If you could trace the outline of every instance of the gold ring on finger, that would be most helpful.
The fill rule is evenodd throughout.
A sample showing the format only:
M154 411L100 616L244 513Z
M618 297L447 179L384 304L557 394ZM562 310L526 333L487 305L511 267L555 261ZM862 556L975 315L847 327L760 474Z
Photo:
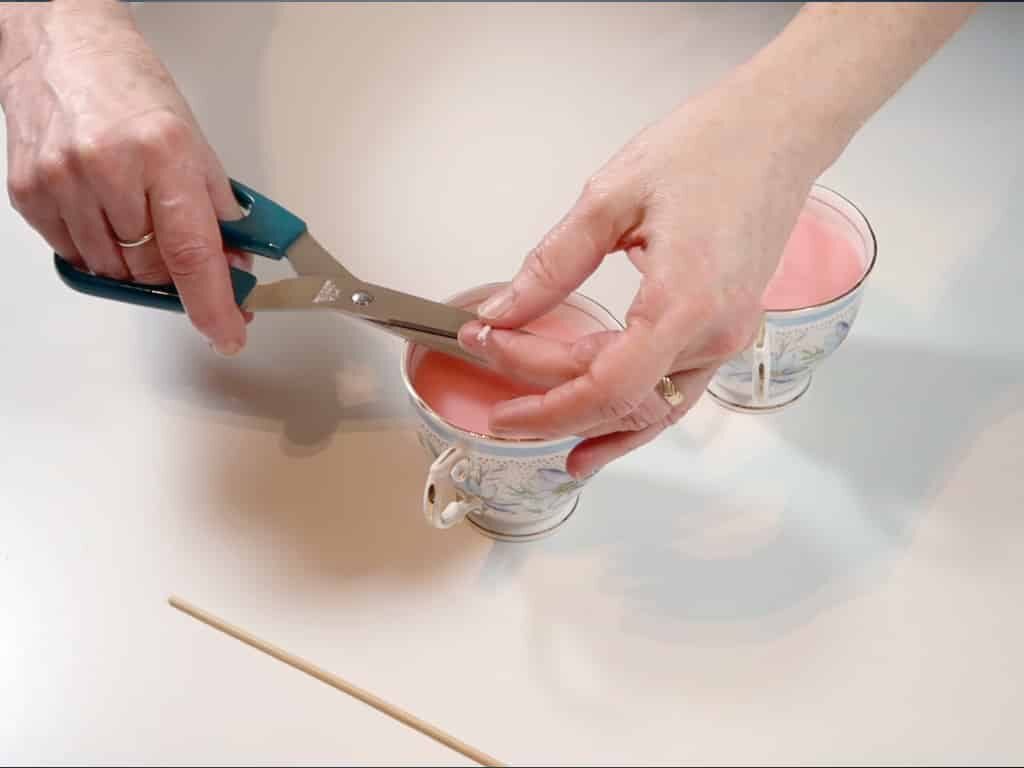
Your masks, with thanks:
M141 246L151 241L154 237L154 232L151 231L137 240L125 242L126 241L117 240L118 245L123 248L132 248Z
M656 391L672 408L676 408L684 402L685 398L683 394L672 379L668 376L663 376L659 381L656 387Z

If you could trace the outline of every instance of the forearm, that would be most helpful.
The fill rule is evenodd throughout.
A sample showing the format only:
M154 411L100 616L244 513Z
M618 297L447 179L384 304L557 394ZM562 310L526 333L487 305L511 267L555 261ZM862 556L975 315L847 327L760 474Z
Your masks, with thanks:
M775 99L784 106L792 123L791 129L813 144L814 161L821 172L836 159L858 130L962 26L980 3L910 3L808 3L781 33L738 72L737 77L753 86L760 99Z
M0 3L0 83L6 83L19 67L38 53L43 44L45 26L48 20L56 14L64 15L84 28L100 30L115 24L122 26L133 23L130 8L118 0L51 0L47 2L16 2Z

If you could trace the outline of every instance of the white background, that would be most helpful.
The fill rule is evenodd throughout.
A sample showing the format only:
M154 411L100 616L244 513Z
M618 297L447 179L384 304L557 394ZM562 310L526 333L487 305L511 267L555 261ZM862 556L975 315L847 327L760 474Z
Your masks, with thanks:
M425 461L398 380L398 342L336 316L272 314L255 319L247 352L233 361L216 358L181 317L82 297L58 283L46 245L8 208L0 213L6 245L0 407L6 446L0 458L0 759L12 762L448 763L459 757L352 700L173 611L164 601L172 591L373 691L510 763L791 763L1017 761L1022 755L1024 468L1024 347L1021 323L1024 14L1014 5L990 5L871 121L823 180L862 206L880 239L879 261L851 336L793 410L761 419L728 414L706 398L676 430L599 474L570 524L542 543L499 546L464 527L431 531L418 510ZM316 236L360 276L436 298L511 275L525 253L573 201L583 180L638 129L754 52L786 23L796 5L400 4L396 5L167 3L138 7L140 23L177 78L230 173L303 216ZM616 256L583 289L621 315L637 284L631 266ZM280 265L260 265L264 279L287 273Z

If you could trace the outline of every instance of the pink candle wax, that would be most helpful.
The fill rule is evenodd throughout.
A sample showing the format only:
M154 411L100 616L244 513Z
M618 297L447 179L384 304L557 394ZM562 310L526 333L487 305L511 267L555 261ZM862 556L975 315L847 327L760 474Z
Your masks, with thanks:
M806 209L801 214L785 248L778 267L762 295L762 306L766 309L796 309L827 302L840 296L851 288L861 279L866 269L865 259L851 241L818 215Z
M489 415L494 406L502 401L543 391L451 356L431 350L423 350L412 372L412 383L415 390L433 411L450 423L464 430L483 435L489 435ZM600 323L580 310L564 305L526 326L532 333L565 341L572 341L586 334L604 330Z
M794 309L822 303L838 297L854 286L866 270L865 259L850 240L820 216L805 210L800 216L787 244L776 272L763 293L762 306L766 309ZM435 351L422 349L412 371L413 387L432 410L451 424L478 434L489 435L489 415L494 406L502 401L543 391ZM578 309L564 305L527 326L531 332L567 341L604 329L595 319Z

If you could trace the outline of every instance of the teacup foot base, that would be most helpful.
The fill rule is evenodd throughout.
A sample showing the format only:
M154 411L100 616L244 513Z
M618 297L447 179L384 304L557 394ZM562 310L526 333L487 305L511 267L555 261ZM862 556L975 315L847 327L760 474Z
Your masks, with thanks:
M486 526L472 515L466 517L466 521L472 524L482 535L495 540L503 542L523 543L536 541L550 536L559 528L566 523L576 510L581 499L578 497L565 514L550 521L545 521L546 525L541 530L528 529L521 532L513 533L497 531Z
M802 397L810 387L813 376L808 376L804 383L780 400L768 402L764 404L755 404L752 398L745 398L741 401L730 399L729 393L724 390L716 391L712 385L707 388L707 392L713 399L717 403L724 408L733 412L749 414L765 414L776 413L790 406Z

